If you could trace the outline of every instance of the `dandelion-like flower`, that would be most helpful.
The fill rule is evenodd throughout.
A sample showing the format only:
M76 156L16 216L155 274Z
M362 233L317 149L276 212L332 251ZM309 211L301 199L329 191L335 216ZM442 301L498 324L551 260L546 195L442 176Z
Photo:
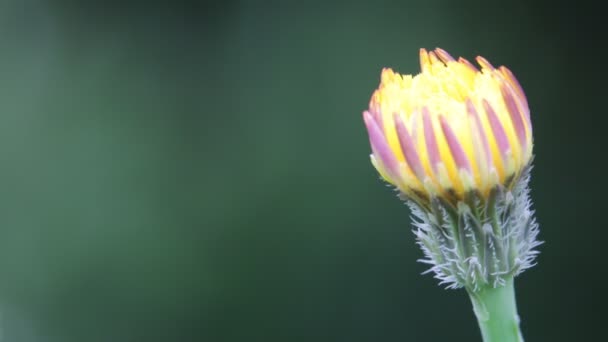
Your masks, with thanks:
M429 53L422 48L420 55L422 72L415 76L398 74L389 69L383 69L381 84L372 97L369 110L364 113L373 151L372 162L385 180L394 185L411 199L426 202L432 197L442 197L454 203L465 198L468 192L475 191L486 198L497 185L508 186L522 174L532 157L532 129L527 101L522 89L512 73L506 67L494 68L485 58L477 57L481 71L463 58L456 61L441 48Z
M528 103L522 88L510 70L503 66L496 68L481 56L476 58L479 68L462 58L456 60L441 48L430 52L420 49L421 74L415 75L401 75L390 69L383 69L379 88L373 93L368 110L363 113L372 148L371 161L383 179L394 186L412 209L416 238L426 257L421 262L428 263L438 279L451 288L464 287L472 294L503 286L524 270L532 266L536 255L538 229L533 216L528 188L529 174L533 157L533 135Z

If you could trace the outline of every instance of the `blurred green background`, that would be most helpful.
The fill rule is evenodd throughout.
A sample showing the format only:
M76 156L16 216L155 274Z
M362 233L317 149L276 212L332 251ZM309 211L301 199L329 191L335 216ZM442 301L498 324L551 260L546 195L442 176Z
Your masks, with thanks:
M0 341L449 341L481 341L466 292L442 290L416 259L422 257L410 231L408 210L380 180L370 164L368 142L361 115L385 65L404 73L418 73L418 49L440 47L471 60L478 54L512 69L528 94L535 131L535 166L531 188L544 242L538 265L518 278L516 283L523 332L529 341L596 341L605 336L606 279L606 175L605 48L599 12L581 2L393 1L255 1L177 2L4 0L0 7Z

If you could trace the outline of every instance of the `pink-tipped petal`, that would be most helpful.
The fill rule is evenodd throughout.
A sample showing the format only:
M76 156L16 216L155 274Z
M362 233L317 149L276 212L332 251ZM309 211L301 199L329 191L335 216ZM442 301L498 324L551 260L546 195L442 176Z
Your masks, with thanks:
M527 108L528 106L528 102L522 87L521 86L519 82L514 75L509 69L504 66L501 66L500 69L505 76L511 84L515 90L517 94L521 99L523 103Z
M501 92L512 121L517 136L522 149L525 149L526 145L526 136L525 125L518 107L515 101L513 91L508 84L504 83L501 86Z
M370 109L369 108L369 112L378 126L382 131L384 131L384 127L382 115L380 110Z
M388 173L393 177L398 176L398 161L389 146L382 131L372 116L367 110L363 114L365 124L368 132L370 143L374 152L376 155L387 169Z
M493 70L495 69L493 65L487 60L483 57L482 56L478 56L477 55L476 60L478 63L482 68L483 69Z
M432 166L433 170L436 171L436 167L440 160L440 156L437 143L433 126L431 120L429 112L427 107L423 107L422 110L423 123L424 135L426 146L428 156Z
M477 132L481 140L481 147L488 167L491 163L491 156L488 139L483 128L479 115L473 103L470 99L467 99L466 104L467 111L470 116L473 117L475 124Z
M405 158L407 162L410 167L414 172L420 181L424 182L425 175L423 167L418 154L415 148L414 142L400 116L401 115L395 115L396 128L401 148Z
M510 148L510 145L503 126L500 121L496 113L488 101L484 99L483 101L483 105L487 115L488 119L490 125L496 142L500 152L503 156Z
M479 72L478 68L471 63L466 59L461 57L459 57L458 62L467 66L474 72Z
M464 151L457 137L453 131L449 124L443 116L440 116L439 118L443 133L452 155L458 169L464 169L471 172L471 166L469 160Z
M501 66L500 70L509 83L513 88L517 96L514 98L519 102L529 129L532 130L529 108L527 99L522 87L519 82L514 75L507 67Z
M440 59L442 61L445 63L455 61L455 59L448 53L444 50L440 48L436 48L435 51L435 53Z

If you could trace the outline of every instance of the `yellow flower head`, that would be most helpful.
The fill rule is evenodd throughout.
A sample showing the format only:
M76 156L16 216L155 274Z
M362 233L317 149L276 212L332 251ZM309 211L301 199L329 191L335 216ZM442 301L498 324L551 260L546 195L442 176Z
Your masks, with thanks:
M385 180L394 185L407 196L415 200L425 200L431 197L443 197L451 201L463 199L468 192L473 191L486 198L497 185L510 187L532 159L532 131L527 100L521 87L511 72L504 66L496 68L482 57L476 57L480 70L463 58L456 60L441 48L430 52L420 49L421 73L415 76L398 74L389 69L383 69L379 87L372 96L368 110L363 113L372 149L371 161Z

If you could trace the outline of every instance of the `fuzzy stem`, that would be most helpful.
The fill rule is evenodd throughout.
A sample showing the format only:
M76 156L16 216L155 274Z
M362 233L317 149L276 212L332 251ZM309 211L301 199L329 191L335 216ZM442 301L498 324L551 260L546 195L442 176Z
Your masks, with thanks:
M478 321L484 342L524 342L519 326L520 319L517 313L513 278L509 277L504 285L496 288L487 287L477 291L468 291L473 305L474 311Z

